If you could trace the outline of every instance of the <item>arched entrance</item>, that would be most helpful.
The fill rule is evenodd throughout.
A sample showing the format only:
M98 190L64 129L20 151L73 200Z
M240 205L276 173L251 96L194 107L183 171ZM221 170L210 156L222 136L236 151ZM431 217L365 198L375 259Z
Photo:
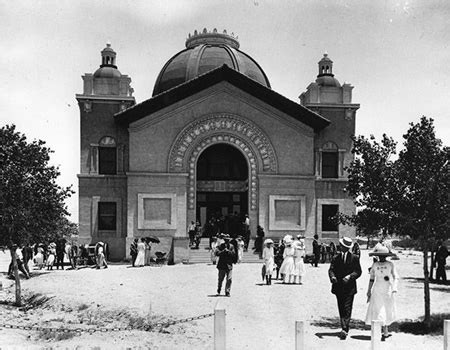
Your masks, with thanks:
M234 146L223 143L219 143L208 147L201 153L197 161L196 182L196 213L197 219L204 228L204 236L210 236L219 232L223 232L235 236L241 233L244 216L248 211L249 167L246 159L242 152Z

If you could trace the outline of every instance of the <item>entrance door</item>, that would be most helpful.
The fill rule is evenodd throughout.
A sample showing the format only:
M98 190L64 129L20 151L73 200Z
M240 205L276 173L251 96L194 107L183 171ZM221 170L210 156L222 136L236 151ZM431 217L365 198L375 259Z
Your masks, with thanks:
M197 217L204 229L203 235L209 237L218 233L227 233L234 236L242 233L241 229L243 217L247 212L248 208L248 167L247 162L244 156L239 150L232 146L225 144L216 144L206 149L200 156L197 163Z

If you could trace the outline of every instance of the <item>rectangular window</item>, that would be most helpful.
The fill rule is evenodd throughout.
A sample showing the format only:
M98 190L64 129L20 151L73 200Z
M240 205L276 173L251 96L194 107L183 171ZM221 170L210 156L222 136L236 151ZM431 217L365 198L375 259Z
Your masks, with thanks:
M116 202L98 202L98 230L116 230L116 223L117 219L116 214Z
M322 155L322 178L338 178L338 152L323 152Z
M99 157L99 174L111 175L115 175L117 172L117 162L116 147L99 147L98 151Z
M339 209L339 205L322 205L322 231L338 231L338 224L333 221L332 218L337 215Z

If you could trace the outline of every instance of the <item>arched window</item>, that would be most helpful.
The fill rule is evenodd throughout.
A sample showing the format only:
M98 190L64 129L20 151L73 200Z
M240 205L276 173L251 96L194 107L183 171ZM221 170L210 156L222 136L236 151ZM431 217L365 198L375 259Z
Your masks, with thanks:
M113 137L105 136L100 140L98 150L98 162L99 166L98 171L99 174L109 175L113 175L117 174L117 152L116 143Z
M339 155L338 148L336 144L332 142L328 142L323 145L322 150L321 178L338 178L339 176L338 172L339 166Z

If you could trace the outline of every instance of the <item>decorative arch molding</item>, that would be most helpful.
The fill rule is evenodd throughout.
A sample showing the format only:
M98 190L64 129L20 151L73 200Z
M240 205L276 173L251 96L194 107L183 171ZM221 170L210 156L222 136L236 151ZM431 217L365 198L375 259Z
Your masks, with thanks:
M189 183L188 188L188 209L195 209L196 181L196 167L197 161L200 155L205 149L214 144L223 143L231 145L238 148L244 155L247 158L249 170L249 176L248 187L250 203L250 210L257 210L257 158L255 153L246 140L245 140L240 137L229 133L224 132L220 133L215 133L199 140L194 144L192 149L187 158L188 162Z
M227 134L246 143L248 148L254 148L262 162L261 167L259 171L267 173L276 173L278 168L276 153L269 139L259 127L249 121L237 116L229 114L215 114L202 119L187 126L177 137L170 151L168 168L169 172L182 172L186 170L188 159L186 155L198 141L208 137L212 134ZM234 143L234 141L229 142Z

